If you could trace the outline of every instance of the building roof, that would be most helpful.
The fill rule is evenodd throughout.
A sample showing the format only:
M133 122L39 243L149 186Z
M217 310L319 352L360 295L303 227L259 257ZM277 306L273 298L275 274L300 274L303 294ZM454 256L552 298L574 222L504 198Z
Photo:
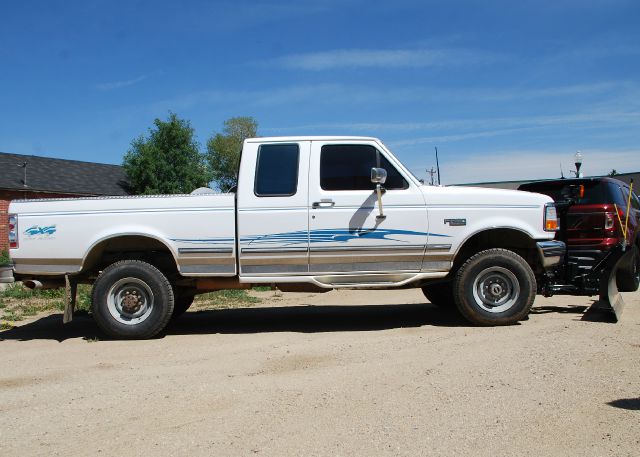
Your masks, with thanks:
M128 195L126 178L122 166L27 155L0 153L0 189L9 190L32 191L86 195ZM26 164L26 184L25 181L25 162Z
M542 179L538 180L532 179L527 180L507 181L481 182L458 184L452 184L455 186L464 186L483 187L509 189L517 189L522 184L537 181L554 181L561 178L555 178L551 179ZM634 193L638 193L640 189L640 172L632 172L628 173L622 173L614 175L612 178L622 181L629 184L632 178L634 181ZM602 176L592 176L595 178L604 177ZM589 176L584 178L590 178Z

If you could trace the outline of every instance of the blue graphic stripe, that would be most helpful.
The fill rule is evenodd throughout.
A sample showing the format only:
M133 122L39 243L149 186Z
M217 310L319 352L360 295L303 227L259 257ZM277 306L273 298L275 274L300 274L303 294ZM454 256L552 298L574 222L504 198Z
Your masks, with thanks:
M391 229L359 230L339 229L320 229L309 232L305 231L301 231L263 235L246 237L240 240L243 245L287 244L314 243L325 243L338 242L342 243L357 239L388 240L408 243L410 242L396 238L399 236L407 236L411 237L418 236L422 237L426 236L449 237L449 235L425 232L421 232L405 230Z
M312 243L343 243L357 239L382 240L397 241L403 243L410 243L410 241L399 239L397 237L413 237L417 236L422 237L451 237L448 235L435 233L393 229L374 229L370 230L364 229L355 230L345 229L320 229L307 232L306 230L271 234L249 236L241 238L240 242L244 245L290 245ZM172 241L196 244L226 244L234 242L234 238L228 237L224 238L190 239L172 239Z

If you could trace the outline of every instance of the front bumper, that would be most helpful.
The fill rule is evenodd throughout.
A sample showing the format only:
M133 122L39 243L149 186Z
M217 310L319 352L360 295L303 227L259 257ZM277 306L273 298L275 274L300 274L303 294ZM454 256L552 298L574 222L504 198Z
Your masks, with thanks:
M0 265L0 284L9 284L14 282L15 280L13 274L13 265Z
M546 269L559 264L562 262L566 252L566 246L564 242L555 240L545 241L537 242L536 244L542 265Z

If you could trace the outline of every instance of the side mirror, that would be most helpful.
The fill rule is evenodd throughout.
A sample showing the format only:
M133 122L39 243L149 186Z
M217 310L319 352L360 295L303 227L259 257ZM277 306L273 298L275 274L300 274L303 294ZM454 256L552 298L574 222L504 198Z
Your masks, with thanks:
M374 184L384 184L386 180L387 176L387 173L385 169L381 168L377 168L373 167L372 169L371 167L371 182Z
M382 201L382 196L383 190L382 186L385 182L387 177L387 173L385 169L381 168L377 168L373 167L371 170L371 182L376 185L376 191L378 203L379 211L379 215L375 217L379 221L383 221L386 217L383 212Z

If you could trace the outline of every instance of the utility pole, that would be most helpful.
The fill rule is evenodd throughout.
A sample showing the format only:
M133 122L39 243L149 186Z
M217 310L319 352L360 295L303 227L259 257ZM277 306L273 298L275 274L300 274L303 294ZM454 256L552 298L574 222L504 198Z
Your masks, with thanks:
M432 166L431 169L426 171L430 176L430 185L434 186L434 176L436 173L436 171Z

